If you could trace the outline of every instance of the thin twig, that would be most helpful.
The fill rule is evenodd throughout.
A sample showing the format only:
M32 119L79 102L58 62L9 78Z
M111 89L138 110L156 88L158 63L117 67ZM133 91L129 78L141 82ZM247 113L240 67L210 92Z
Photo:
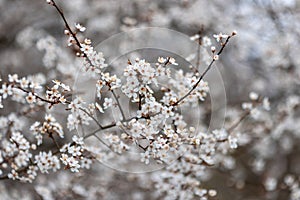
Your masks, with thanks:
M13 87L20 90L28 94L31 93L32 93L33 96L36 96L34 97L42 101L50 104L53 105L60 103L60 101L51 101L39 96L35 93L31 91L26 90L18 86L17 87Z
M111 150L111 147L103 141L100 137L95 134L93 136L95 137L103 144Z
M117 105L121 113L123 119L122 120L126 119L125 116L124 112L122 108L118 98L114 91L112 89L111 91L117 103Z
M49 136L52 140L56 146L58 150L60 150L60 146L59 145L55 139L52 134L49 134Z
M138 106L138 110L141 110L142 108L142 96L143 95L139 94L139 99Z
M78 47L80 48L82 47L81 44L78 39L76 35L72 30L67 21L61 8L58 7L54 0L52 0L52 4L56 9L59 14L63 20L65 24L66 27L71 34L75 41ZM83 55L84 53L86 58L88 56L83 52Z
M228 132L230 132L236 128L251 112L250 111L246 111L240 118L227 129Z
M112 123L112 124L105 126L104 126L101 128L97 129L94 131L88 134L83 137L85 139L89 138L89 137L94 135L98 132L104 130L115 127L116 125L116 123Z
M195 73L199 73L198 69L200 65L200 55L201 51L202 39L203 26L202 26L198 33L199 35L198 43L197 48L197 55L196 66L194 67Z
M216 60L214 57L212 60L205 70L201 75L197 82L196 83L192 88L192 89L187 92L184 96L179 99L179 100L172 104L172 106L176 106L180 103L194 91L197 87L201 81L207 73L209 71ZM232 35L228 36L224 44L223 43L221 48L217 54L219 56L223 51L229 40L232 36L230 36Z
M54 0L52 0L52 4L56 9L60 15L64 22L66 27L71 34L74 39L75 39L77 45L81 50L82 46L78 39L76 35L72 30L70 27L68 22L64 15L63 11L57 5ZM117 103L120 110L121 114L123 118L124 119L125 119L125 115L120 103L114 91L112 89L111 91ZM94 66L89 58L86 53L82 52L84 57L86 58L91 66ZM98 125L100 124L98 123L97 123Z
M93 121L100 127L98 128L103 128L103 127L99 122L94 116L84 109L80 107L78 108L85 113L92 119L93 119Z
M87 60L91 66L93 66L92 62L85 52L81 51L82 46L81 43L80 44L78 37L77 39L76 33L73 32L61 8L58 7L54 0L50 0L52 1L52 4L50 5L54 6L57 11L63 20L65 24L66 27L71 34L80 50L83 55Z
M85 136L84 135L84 139L88 138L96 134L97 132L112 128L118 125L117 124L115 121L114 123L104 126L101 128L97 129L94 131L90 133ZM137 117L131 117L131 118L120 121L123 122L127 122L132 120L133 119L137 119Z

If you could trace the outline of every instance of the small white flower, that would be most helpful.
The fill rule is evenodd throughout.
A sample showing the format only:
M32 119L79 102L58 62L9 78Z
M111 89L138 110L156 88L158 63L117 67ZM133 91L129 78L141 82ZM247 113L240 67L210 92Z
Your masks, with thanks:
M65 29L64 32L65 35L69 35L70 34L69 30Z
M55 122L56 121L54 117L50 114L46 114L45 117L45 121L50 122Z
M212 45L211 39L209 37L205 36L204 36L202 40L203 45L204 47L208 47Z
M62 82L60 86L66 91L71 91L70 86L66 85L63 83Z
M75 28L79 30L81 32L83 32L87 29L85 27L78 23L76 23L75 26Z
M37 82L30 82L30 83L29 87L33 89L40 89L43 87Z
M101 98L101 91L102 89L105 85L105 81L101 80L98 80L96 84L97 92L97 96L100 100Z
M77 160L73 157L69 157L68 159L67 157L67 163L69 166L72 172L79 172L80 164L79 166L79 161Z
M214 46L212 46L211 49L212 52L215 52L216 51L216 47Z
M286 175L284 178L284 183L288 186L292 186L293 185L295 181L295 177L292 175Z
M254 92L250 92L249 94L249 98L253 101L254 101L258 100L259 96L258 94Z
M43 140L43 136L41 134L37 134L36 136L35 134L36 141L37 139L37 144L38 146L42 144Z
M163 64L168 60L162 57L158 57L158 62L162 64Z
M229 36L225 34L222 34L221 32L218 34L214 34L213 37L217 39L216 40L217 42L221 42L223 38L224 39L227 39Z
M77 127L80 122L80 121L77 117L72 114L69 114L67 120L67 127L70 131L76 128L77 128Z
M76 42L73 36L71 35L69 35L68 42L68 46L72 46L75 42L76 44Z
M270 103L268 98L264 98L263 101L263 108L268 111L270 110Z
M91 163L92 165L92 160L91 159L83 158L81 161L81 168L91 169L90 168Z
M173 65L178 65L178 62L177 64L175 59L171 57L170 59L169 57L169 63L171 63Z
M200 37L200 35L198 34L196 34L190 37L191 42L192 41L195 41L199 39Z
M91 40L87 38L85 38L84 41L85 44L90 45L91 45Z
M235 149L238 147L238 139L237 138L232 136L233 135L229 135L228 140L230 148Z
M242 104L242 109L245 110L251 110L253 107L252 103L248 103L246 102Z
M37 154L35 157L35 162L42 173L48 173L48 170L52 169L52 171L57 171L57 169L60 169L60 165L58 157L54 155L53 156L51 151L47 152L49 153L44 152L40 152L38 156Z
M217 195L217 191L212 189L211 188L208 192L209 196L214 197Z
M58 80L52 80L52 81L55 85L60 86L61 82ZM57 88L58 88L58 87L57 86Z
M82 147L78 146L72 145L74 146L70 146L68 149L68 153L71 154L72 154L72 156L76 157L81 155L81 148Z
M64 165L67 165L68 164L68 160L69 156L66 154L62 154L60 158L60 159Z
M166 118L168 118L172 116L174 116L174 112L172 111L173 107L174 106L169 106L171 107L163 107L162 114L165 115Z
M29 84L29 80L24 77L20 80L19 81L21 88L28 88Z
M36 97L37 96L33 95L34 94L30 92L26 97L26 101L30 104L32 104L36 102Z
M110 98L106 98L104 99L103 108L106 109L112 106L113 100Z
M83 44L81 44L81 49L80 50L85 53L85 54L90 55L93 53L93 47L89 45Z
M36 150L37 149L37 145L35 144L31 144L31 147L29 147L33 150Z
M17 172L13 169L8 175L8 178L14 180L15 180L19 177Z
M267 178L264 183L265 189L268 191L274 191L276 189L277 185L277 179L276 179L272 177L267 177Z
M9 74L8 76L9 82L17 82L18 80L18 75L16 74L11 75Z
M73 141L77 144L81 146L84 145L83 138L84 137L79 137L76 135L75 134L72 138Z
M68 144L64 144L60 149L60 152L65 153L66 153L70 145L69 142Z
M141 155L141 162L143 162L148 165L149 164L150 154L149 156L149 151L147 151L144 153L139 154Z
M8 85L4 84L2 85L2 89L0 89L0 94L2 94L2 98L5 99L9 96L13 94L12 86L10 85L6 86Z

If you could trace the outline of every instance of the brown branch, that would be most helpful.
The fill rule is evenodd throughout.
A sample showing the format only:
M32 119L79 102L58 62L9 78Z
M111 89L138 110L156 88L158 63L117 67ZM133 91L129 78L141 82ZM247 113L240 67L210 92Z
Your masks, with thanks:
M73 38L74 38L76 43L79 48L83 47L81 45L81 44L78 39L76 35L72 30L67 21L61 8L58 7L54 0L52 0L52 4L50 5L53 5L63 20L65 24L66 27L71 34ZM86 58L88 56L84 53L83 53Z
M71 34L74 39L75 39L77 47L78 46L81 50L82 46L78 39L76 35L76 33L74 33L69 25L69 24L63 13L62 9L58 7L54 0L52 0L52 4L56 9L59 14L63 20L65 24L66 27ZM124 121L125 118L125 115L120 103L114 91L112 89L111 91L116 101L120 111ZM82 51L83 55L88 61L90 65L95 67L92 63L87 54ZM98 122L99 127L101 127L101 126Z
M54 0L50 0L52 1L51 5L55 8L63 20L65 25L65 26L69 32L70 32L76 43L76 44L79 48L84 57L85 57L91 66L93 66L93 65L90 59L87 55L86 53L81 50L82 46L77 37L75 32L73 32L65 16L64 15L63 10L57 6L57 5Z
M28 94L30 93L34 94L32 95L34 96L38 99L44 102L51 104L51 106L57 104L61 102L59 101L51 101L39 96L35 93L31 91L26 90L18 86L19 87L13 87L20 90Z

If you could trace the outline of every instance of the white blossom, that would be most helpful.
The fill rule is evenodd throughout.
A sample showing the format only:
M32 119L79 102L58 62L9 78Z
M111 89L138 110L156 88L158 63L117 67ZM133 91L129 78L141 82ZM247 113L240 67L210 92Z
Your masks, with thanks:
M78 23L75 24L76 29L77 29L81 32L83 32L87 29L85 27Z

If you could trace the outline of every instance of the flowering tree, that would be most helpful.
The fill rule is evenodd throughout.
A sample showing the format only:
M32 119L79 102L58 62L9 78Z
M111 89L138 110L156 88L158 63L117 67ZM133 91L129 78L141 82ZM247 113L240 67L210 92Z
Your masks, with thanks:
M298 126L294 125L299 107L299 96L290 95L285 102L276 104L274 113L270 113L269 99L255 92L250 92L248 100L243 99L238 106L230 104L223 123L216 129L211 130L209 119L213 108L209 107L213 99L207 78L235 38L237 32L213 34L214 41L206 35L207 31L202 27L190 39L196 46L195 52L184 58L174 54L161 51L144 53L134 52L125 56L125 60L111 62L103 52L93 45L92 40L84 36L86 29L80 22L72 26L61 7L53 0L47 0L49 7L53 8L65 26L64 33L67 37L66 49L51 35L28 28L19 33L17 39L23 48L29 48L34 42L39 51L43 52L42 62L46 69L41 72L23 76L18 73L9 73L1 76L0 105L3 113L0 119L1 140L0 151L0 177L7 186L20 184L34 190L29 198L40 196L44 199L78 199L121 198L125 196L129 199L227 199L223 190L242 189L246 187L249 174L253 173L261 179L257 187L263 189L265 197L271 198L280 197L279 191L290 191L290 199L300 199L299 187L296 175L290 174L294 170L288 169L286 174L276 173L276 168L268 169L268 164L276 161L272 159L276 154L284 157L292 151L291 139L298 137ZM129 32L137 25L136 18L124 17L122 30ZM277 18L276 9L268 5L261 5L272 18ZM220 189L212 182L223 179L228 182L226 189ZM99 166L99 162L114 169L133 173L121 173ZM8 192L3 198L19 198ZM278 31L284 26L276 20ZM126 190L132 190L134 195L124 194ZM250 162L245 164L244 158L250 158ZM122 44L118 43L118 48L122 49ZM291 159L292 155L288 155L286 159ZM128 42L133 43L134 38Z

